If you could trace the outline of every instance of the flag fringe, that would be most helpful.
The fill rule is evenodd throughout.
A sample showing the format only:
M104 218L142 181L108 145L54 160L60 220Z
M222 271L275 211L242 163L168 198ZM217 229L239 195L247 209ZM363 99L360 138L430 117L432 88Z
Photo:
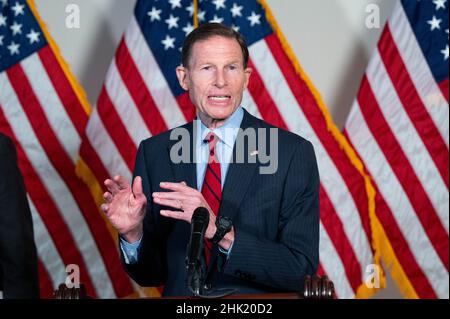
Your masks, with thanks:
M82 106L87 115L90 115L92 109L88 101L84 90L79 83L71 71L69 66L62 56L59 48L49 32L46 25L40 16L35 5L34 0L26 0L29 7L43 32L46 39L55 55L57 60L63 71Z
M418 295L403 269L403 268L398 260L390 242L379 219L375 215L374 220L374 236L377 241L377 245L382 252L382 259L390 273L393 280L395 282L403 297L411 299L419 299Z
M265 0L258 0L266 12L266 17L268 21L281 43L283 48L297 73L307 86L313 95L326 122L327 128L349 159L352 164L364 178L365 186L368 197L368 207L372 233L375 235L374 226L376 217L375 212L375 189L368 174L364 170L364 165L348 142L346 138L340 131L334 123L330 114L318 91L302 68L287 40L281 30L269 6ZM380 247L375 240L375 236L372 236L372 248L374 251L374 264L380 267L381 272L380 285L380 289L386 287L386 278L380 263L381 252ZM378 292L379 289L369 289L364 283L357 289L356 298L368 298Z

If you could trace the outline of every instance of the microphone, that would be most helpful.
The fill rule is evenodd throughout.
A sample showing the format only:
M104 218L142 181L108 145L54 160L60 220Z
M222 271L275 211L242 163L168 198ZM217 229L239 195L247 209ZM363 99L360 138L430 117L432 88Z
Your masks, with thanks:
M204 271L200 261L204 246L204 237L209 221L209 211L204 207L197 207L192 215L191 224L191 234L189 243L187 249L186 265L187 269L187 286L195 296L199 296L202 294L202 290L204 279Z

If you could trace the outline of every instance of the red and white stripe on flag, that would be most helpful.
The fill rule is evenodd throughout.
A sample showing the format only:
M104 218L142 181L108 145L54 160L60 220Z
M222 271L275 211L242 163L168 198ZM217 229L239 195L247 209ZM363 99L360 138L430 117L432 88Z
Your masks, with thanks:
M376 215L374 219L374 242L403 294L411 298L449 298L449 170L448 38L448 3L432 2L400 1L396 7L382 34L362 82L361 87L346 124L345 133L362 160L371 176L376 189ZM433 27L433 19L437 25Z
M363 174L363 166L333 122L318 94L297 62L264 1L240 0L235 5L235 14L242 17L241 32L247 29L253 32L265 21L271 33L250 46L250 66L253 70L249 88L244 94L242 105L253 114L269 122L303 136L314 144L321 177L320 200L321 210L320 271L327 274L334 282L339 297L346 298L370 296L375 290L365 287L366 267L377 262L371 246L371 228L369 214L374 208L370 181ZM178 84L171 82L164 72L165 65L156 59L177 53L173 42L181 43L184 32L176 39L171 37L185 25L192 25L193 13L197 11L200 22L210 16L226 22L210 3L193 1L184 1L179 11L179 29L167 30L164 20L172 13L170 3L148 0L138 2L133 16L110 67L101 95L89 121L80 152L81 159L79 170L91 187L97 187L100 193L102 182L105 178L119 174L131 180L136 151L140 141L163 131L180 125L193 119L195 112L187 93L176 95L172 92ZM233 4L224 3L225 8ZM384 279L381 274L381 287ZM165 37L163 42L157 39Z
M1 26L0 30L5 50L1 52L0 62L2 67L0 74L0 131L13 138L17 149L20 169L23 175L32 214L35 238L38 254L41 297L51 298L55 288L67 280L66 265L76 265L79 270L81 282L85 284L89 295L94 297L111 298L133 294L133 287L128 277L121 267L117 246L89 189L75 173L75 166L78 156L79 147L88 121L89 106L84 94L62 59L56 46L39 17L36 9L32 1L4 1L0 8L2 16L7 17L5 26ZM20 32L14 32L13 24L22 26Z

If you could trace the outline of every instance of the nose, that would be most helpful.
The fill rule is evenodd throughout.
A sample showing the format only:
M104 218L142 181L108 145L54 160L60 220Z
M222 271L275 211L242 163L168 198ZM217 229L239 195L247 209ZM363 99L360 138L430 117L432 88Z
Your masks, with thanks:
M216 72L215 85L216 87L221 88L225 86L226 86L226 78L223 70L219 70Z

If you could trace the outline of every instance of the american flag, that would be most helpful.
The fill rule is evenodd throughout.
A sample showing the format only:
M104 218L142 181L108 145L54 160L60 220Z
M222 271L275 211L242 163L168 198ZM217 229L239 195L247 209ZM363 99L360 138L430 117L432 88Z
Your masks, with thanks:
M192 31L196 20L200 23L212 21L224 23L241 32L248 42L250 53L250 66L253 70L249 88L244 94L242 105L251 113L271 123L303 136L314 144L321 176L320 200L321 204L320 269L334 281L339 297L369 296L375 291L364 285L367 266L378 262L376 256L371 247L371 233L369 211L373 209L373 198L369 197L370 181L363 174L363 167L342 135L333 123L318 93L298 63L264 1L248 0L171 0L167 1L139 0L136 5L133 15L108 72L96 109L92 113L81 148L82 167L79 171L91 185L100 185L105 178L119 174L131 180L137 146L144 139L192 120L196 113L186 92L179 86L174 69L180 64L181 48L185 36Z
M371 175L376 188L376 215L374 219L375 247L379 248L386 265L391 269L392 276L405 296L413 298L449 298L449 95L449 58L448 1L444 0L423 1L404 0L398 3L382 34L362 82L361 87L346 124L345 132Z
M117 246L88 187L76 176L75 169L81 137L85 130L90 109L81 89L60 56L59 52L39 17L32 1L14 0L0 0L0 131L14 139L17 150L19 165L25 180L33 220L36 246L38 251L41 297L52 297L53 289L66 280L66 266L72 264L78 266L81 279L92 296L110 298L131 294L134 289L128 277L121 267Z

